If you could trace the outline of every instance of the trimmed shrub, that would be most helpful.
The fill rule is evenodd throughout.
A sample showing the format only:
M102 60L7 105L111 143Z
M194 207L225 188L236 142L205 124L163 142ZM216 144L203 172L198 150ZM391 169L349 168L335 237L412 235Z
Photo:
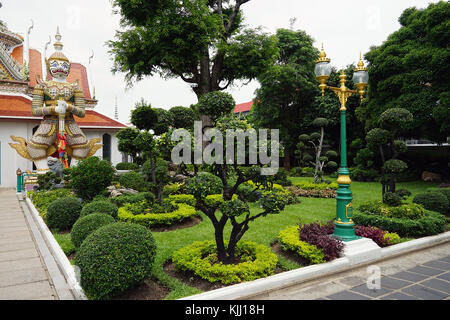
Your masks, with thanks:
M394 232L403 237L408 236L422 236L433 235L441 233L445 230L446 222L445 216L439 213L431 211L425 211L423 217L418 219L402 218L395 218L374 214L370 214L359 212L353 212L353 221L357 224L368 226L374 226L390 232Z
M120 207L127 203L138 203L144 201L146 201L150 206L155 200L155 196L153 193L149 192L141 192L137 194L125 194L118 197L110 198L108 200Z
M186 219L197 215L197 212L194 207L188 205L183 203L178 203L178 209L172 212L168 213L152 213L136 214L136 215L129 211L124 207L119 208L118 215L119 220L125 222L130 222L134 223L139 224L148 228L161 225L169 225L173 224L178 223Z
M329 183L331 184L323 183L316 183L305 181L298 181L300 182L295 182L294 185L295 186L302 189L307 190L321 190L328 189L337 190L338 188L338 184L336 183Z
M440 213L445 214L449 211L449 202L447 197L443 193L437 192L427 192L421 193L416 195L413 200L413 203L417 203L423 205L424 208L428 210L435 211Z
M117 222L101 227L86 237L76 255L75 264L80 268L81 278L80 283L89 299L107 299L112 297L137 284L150 276L156 253L156 244L152 234L149 230L141 226L135 224L123 223Z
M83 199L88 200L92 199L108 187L113 179L115 170L109 161L105 160L101 160L97 157L93 156L81 161L76 166L72 168L70 178L71 178L70 185L78 196Z
M169 183L163 187L163 195L171 195L182 194L184 190L185 186L185 184L183 183Z
M247 241L240 241L236 246L236 257L240 258L241 262L237 264L231 264L225 265L218 262L216 243L212 240L207 241L197 241L186 247L179 249L173 253L172 260L178 269L192 272L196 275L210 282L220 282L224 284L231 284L254 280L260 278L269 276L273 274L278 260L277 255L269 248L261 244Z
M69 196L55 200L49 206L47 210L46 220L47 224L50 229L55 228L62 230L69 230L77 220L79 218L82 207L81 201L77 198Z
M114 218L109 215L102 213L94 213L78 219L73 226L71 233L71 240L75 247L79 248L86 237L91 233L101 227L108 224L115 222Z
M139 165L137 163L129 162L121 162L117 164L116 167L117 170L135 170L139 169Z
M114 218L114 219L117 218L118 211L118 207L113 203L107 200L99 200L87 204L82 208L80 216L81 217L87 216L87 215L95 213L103 213L108 215Z
M71 196L72 194L71 190L67 189L55 189L57 190L43 191L38 191L30 192L29 196L33 204L43 219L46 220L46 215L48 207L52 202L58 199L65 197Z
M312 264L317 264L325 262L324 254L322 250L313 245L299 239L300 230L298 226L290 226L280 232L278 236L278 240L283 250L289 251L293 251L301 257L307 260Z
M358 208L360 211L366 214L373 214L393 218L420 219L424 214L424 209L421 205L412 203L405 204L395 207L389 206L384 204L380 201L368 201L361 204Z
M445 195L447 198L449 202L450 205L450 188L429 188L428 187L427 192L439 192Z
M388 205L391 206L399 206L402 202L402 198L399 194L391 192L386 192L383 196L383 202Z
M193 195L181 194L172 194L167 198L171 201L177 203L184 203L189 205L195 207L196 203L196 200Z
M119 181L121 186L135 190L140 191L145 191L146 187L146 184L144 179L140 173L136 172L128 172L120 176Z

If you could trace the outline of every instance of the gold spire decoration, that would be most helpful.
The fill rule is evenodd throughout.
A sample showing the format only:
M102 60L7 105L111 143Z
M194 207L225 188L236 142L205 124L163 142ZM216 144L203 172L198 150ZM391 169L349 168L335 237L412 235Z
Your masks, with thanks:
M360 51L360 59L357 65L357 68L354 69L355 73L357 71L367 71L367 69L364 65L364 63L362 59L362 54Z
M323 44L322 42L321 51L319 54L319 59L316 60L316 63L321 62L328 62L332 61L328 58L326 58L326 53L325 53Z

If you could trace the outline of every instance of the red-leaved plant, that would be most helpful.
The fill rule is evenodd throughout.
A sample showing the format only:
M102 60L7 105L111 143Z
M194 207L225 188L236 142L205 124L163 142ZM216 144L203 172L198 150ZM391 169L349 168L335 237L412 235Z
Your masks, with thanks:
M344 247L343 243L339 240L330 236L333 232L334 228L332 221L325 225L314 223L303 225L300 222L300 240L307 242L314 245L323 250L325 260L330 261L336 258L338 258Z
M357 236L359 236L372 239L378 246L383 247L388 246L389 244L388 239L384 238L385 231L381 229L374 227L369 227L360 225L356 225L354 229Z

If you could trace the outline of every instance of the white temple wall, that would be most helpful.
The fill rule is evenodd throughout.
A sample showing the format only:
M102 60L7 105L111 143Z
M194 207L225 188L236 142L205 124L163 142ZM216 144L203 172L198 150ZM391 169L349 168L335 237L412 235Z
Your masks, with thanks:
M21 157L8 143L15 143L11 138L11 136L23 137L28 140L32 137L32 133L33 127L39 125L39 122L23 122L7 119L1 119L0 122L0 187L11 187L15 188L17 184L16 170L20 168L23 173L27 170L32 170L32 162Z

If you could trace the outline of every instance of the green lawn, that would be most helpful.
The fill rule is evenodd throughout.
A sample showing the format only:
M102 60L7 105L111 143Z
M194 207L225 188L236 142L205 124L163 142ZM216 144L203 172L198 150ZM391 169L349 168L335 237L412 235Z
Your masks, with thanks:
M300 204L288 205L282 213L259 218L250 224L250 228L244 236L242 240L246 240L255 241L269 246L276 238L279 232L288 226L297 224L300 218L305 223L317 221L325 222L335 218L335 213L336 199L302 198ZM213 228L211 223L207 217L202 215L203 221L194 227L167 232L153 233L158 245L157 255L154 270L155 277L163 284L172 290L167 299L177 299L189 295L200 293L197 289L185 285L178 280L171 277L164 273L162 269L163 264L169 259L174 251L191 243L198 240L208 240L213 239ZM381 199L381 185L377 182L352 182L351 188L353 193L354 200L353 202L356 207L363 201ZM427 188L436 186L436 183L431 183L416 181L414 182L397 183L397 189L404 188L410 190L412 194L409 201L419 192L424 192ZM301 267L280 257L280 264L285 269L291 269ZM257 204L250 204L251 211L255 213L259 212L260 210ZM312 178L296 178L290 178L293 182L301 180L305 180L312 181Z

